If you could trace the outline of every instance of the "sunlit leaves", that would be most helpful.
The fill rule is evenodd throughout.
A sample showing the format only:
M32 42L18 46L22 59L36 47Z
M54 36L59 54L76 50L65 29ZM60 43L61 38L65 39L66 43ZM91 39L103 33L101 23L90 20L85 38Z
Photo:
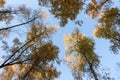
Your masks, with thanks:
M97 37L102 38L109 39L111 43L111 49L114 53L118 52L118 51L120 48L120 35L119 37L120 33L120 29L119 24L120 26L120 20L119 9L117 8L112 8L110 9L106 9L103 13L99 20L99 22L96 26L96 28L94 32L94 35Z
M32 26L30 32L29 30L27 34L27 38L28 42L29 40L33 41L31 40L36 41L36 39L39 39L41 41L48 41L51 36L53 35L56 30L55 31L54 27L50 27L49 24L47 28L47 25L43 24L41 24L37 26L33 25Z
M88 5L86 12L91 18L95 18L99 13L101 6L97 4L98 3L94 0L92 0Z
M28 36L31 41L31 42L29 43L33 45L29 48L31 49L28 48L29 51L30 49L30 52L28 56L29 57L27 58L32 60L28 61L29 66L31 63L32 71L33 72L40 75L37 76L40 76L41 74L42 77L38 79L44 78L42 79L46 79L49 75L49 78L51 77L52 78L58 77L58 73L59 74L53 67L53 70L50 70L50 71L54 71L50 73L54 73L50 75L49 71L48 72L47 71L50 64L53 64L48 62L50 62L54 61L58 59L58 53L59 51L57 46L54 46L50 40L47 40L47 38L49 38L54 29L50 28L46 28L42 26L39 30L39 27L37 30L35 26L31 28L32 32L29 32ZM31 72L29 75L32 74ZM40 73L40 74L38 73L39 71ZM45 74L49 74L47 75ZM33 78L35 78L34 76ZM42 29L44 30L41 30Z
M31 58L35 59L33 60L33 64L37 64L37 65L41 62L42 62L41 65L46 64L51 61L54 61L55 57L56 59L58 55L59 50L58 52L58 47L52 45L52 43L47 43L40 46L42 47L39 48L35 47L37 48L34 47L34 50L32 52L34 53L31 53L30 58Z
M7 23L8 25L11 21L12 22L13 19L17 19L18 16L20 20L21 19L25 19L29 18L32 14L31 15L29 14L33 12L32 11L31 9L26 7L25 5L20 5L22 6L18 6L17 8L8 7L4 7L0 9L0 19L1 23L2 21ZM31 11L30 12L30 10L31 10Z
M0 10L0 21L5 21L6 23L10 23L13 18L13 15L11 13L11 8L5 9L4 8Z
M93 19L99 16L99 15L102 11L102 7L103 9L107 9L106 8L105 6L108 2L110 6L111 0L91 0L86 8L86 14ZM104 7L105 8L103 8L103 7Z
M104 14L102 18L101 17L100 22L103 22L107 24L105 25L110 25L111 24L112 25L114 23L119 24L119 9L117 8L110 8L112 9L107 9L103 12Z
M0 7L4 6L5 2L5 0L0 0Z
M2 40L4 38L9 36L10 30L3 30L1 31L0 32L0 40Z
M28 31L27 35L27 39L24 44L20 42L18 38L15 38L13 41L13 48L12 46L9 50L10 55L7 59L3 65L12 65L16 64L18 68L18 72L16 76L16 78L21 79L23 78L28 79L36 79L34 78L41 79L46 79L48 78L53 79L59 76L60 73L59 73L53 65L54 62L58 62L60 61L58 57L59 49L57 46L52 43L51 39L50 39L53 34L53 33L57 30L53 28L55 27L47 27L47 25L43 24L42 24L38 26L33 25L30 31ZM15 71L11 77L11 79L12 79L16 73ZM7 46L6 42L5 45L6 46ZM11 68L11 66L7 68ZM36 74L36 76L34 75L32 74ZM10 73L9 71L8 73ZM7 74L6 76L8 76Z
M60 22L61 26L65 26L68 22L69 18L71 20L75 20L75 19L77 16L80 10L82 10L83 6L83 0L76 0L78 1L74 0L59 0L61 1L57 0L50 0L51 8L51 10L49 10L53 13L51 14L54 14L55 17L60 19L61 21Z
M99 62L98 56L94 53L94 41L92 39L88 38L84 35L80 33L78 29L77 29L71 34L67 34L64 39L64 40L66 47L66 60L71 69L72 69L74 77L77 78L82 78L83 74L88 70L89 70L91 65L93 66L91 67L95 67L94 68L98 66ZM90 72L92 71L87 71Z
M18 69L17 71L17 66L15 65L11 66L8 66L4 68L3 73L0 74L0 79L5 80L12 80L13 76L16 76ZM15 73L16 73L16 74L15 75Z
M46 19L48 16L48 14L44 11L40 11L39 15L43 18Z
M4 57L3 63L0 67L4 69L4 72L0 75L2 75L2 79L10 80L13 79L20 79L24 78L27 80L32 79L32 80L36 79L43 80L53 80L57 77L58 77L60 73L58 72L54 66L54 62L58 62L59 64L60 60L59 61L58 56L59 50L57 46L53 44L51 38L54 33L54 32L58 30L58 26L52 26L44 24L42 21L43 17L45 20L48 16L48 14L44 11L37 10L33 10L31 9L26 7L26 5L22 5L15 8L11 7L4 7L5 2L4 0L0 0L0 21L1 23L5 23L6 26L1 26L0 29L0 39L2 40L3 46L2 44L2 49L8 53L6 57ZM92 19L96 18L95 20L99 22L96 26L95 30L94 35L99 38L103 38L108 39L112 43L110 49L115 52L119 52L117 51L120 50L120 12L119 7L110 6L109 2L112 0L61 0L39 0L40 7L43 6L49 6L50 11L54 16L56 18L60 19L60 24L61 26L65 26L68 22L70 20L74 21L76 24L81 25L83 22L79 19L80 20L75 20L76 18L80 18L80 16L77 17L80 11L86 12L85 14L89 15ZM99 64L99 60L97 55L95 54L94 49L95 43L93 39L89 38L84 35L80 33L78 29L77 29L71 34L67 34L64 39L66 47L65 49L66 51L66 55L65 60L68 64L68 66L72 69L73 75L75 79L79 80L85 76L88 75L90 79L94 77L95 77L96 68L97 68ZM20 39L18 38L13 39L13 40L14 41L9 44L9 39L4 40L3 37L5 37L9 38L10 31L14 28L19 31L17 27L23 25L28 28L26 32L22 31L21 34ZM14 20L20 22L22 21L23 23L11 26L9 26L13 24L9 24ZM23 39L22 35L25 35L24 40ZM26 28L21 27L22 30ZM108 3L108 6L105 5ZM30 24L28 25L24 25L26 24Z

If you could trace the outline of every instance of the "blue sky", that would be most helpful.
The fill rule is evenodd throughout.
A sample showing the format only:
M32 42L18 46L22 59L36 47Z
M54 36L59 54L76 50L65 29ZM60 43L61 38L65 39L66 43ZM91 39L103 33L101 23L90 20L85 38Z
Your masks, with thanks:
M80 20L82 19L84 22L82 26L75 25L74 22L70 21L69 22L66 26L62 28L63 27L59 27L59 30L57 32L54 36L53 39L54 43L59 46L60 50L59 57L62 59L64 59L65 55L65 49L64 51L65 46L64 45L63 38L65 33L68 33L73 31L75 27L78 27L82 33L88 36L89 37L93 37L93 31L95 27L95 25L97 21L97 20L90 19L89 17L83 14L81 14L77 16L77 19ZM112 76L117 76L117 78L119 73L120 75L120 68L118 68L117 64L115 63L120 62L120 55L114 55L109 51L109 47L110 45L109 41L102 39L93 38L95 39L96 46L95 44L95 51L100 57L100 58L102 65L108 68L110 68L111 73L112 71ZM59 78L55 79L58 80L74 80L72 76L71 70L68 68L67 64L63 62L63 63L60 64L62 65L56 65L58 70L60 70L62 73ZM37 1L38 0L20 0L18 3L18 0L6 0L7 4L7 5L18 6L20 4L24 4L28 6L29 7L33 8L37 8L39 7ZM49 22L53 25L57 25L59 26L59 24L58 19L54 18L54 16L50 13L49 13L48 9L44 8L41 9L44 10L49 14L49 18L48 16L47 22ZM119 0L115 0L117 1Z

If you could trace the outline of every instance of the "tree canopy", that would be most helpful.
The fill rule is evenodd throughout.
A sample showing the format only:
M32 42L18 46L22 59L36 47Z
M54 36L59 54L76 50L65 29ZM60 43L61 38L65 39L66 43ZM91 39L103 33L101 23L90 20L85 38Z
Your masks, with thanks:
M98 80L112 80L116 79L114 78L105 70L103 72L99 70L103 69L101 65L101 59L99 55L95 52L96 46L95 47L96 42L94 38L92 37L95 37L99 39L101 38L109 41L110 43L110 51L111 51L115 54L119 55L120 51L120 9L118 4L118 6L114 5L115 1L113 0L37 0L39 4L34 4L40 6L36 8L31 8L26 5L18 5L15 7L11 6L7 6L7 0L0 0L0 56L2 60L0 64L0 70L1 68L0 76L0 80L50 80L54 80L60 76L62 71L57 70L56 64L57 65L61 65L59 64L63 62L67 63L69 68L71 69L73 77L76 80L82 80L86 79L93 80L91 79ZM71 21L85 28L84 25L84 21L81 16L80 16L78 20L78 15L81 15L87 16L91 19L96 21L95 29L93 30L94 34L94 36L89 37L81 32L80 27L76 28L71 32L67 33L66 31L64 34L65 52L65 58L63 59L59 58L59 55L61 46L56 45L54 42L53 38L57 33L58 30L59 32L58 26L54 26L48 22L49 21L45 19L49 16L48 15L45 11L41 10L43 7L49 10L50 15L53 15L59 22L60 28L64 29L69 22ZM60 43L60 44L64 46L64 44ZM107 54L110 55L112 54Z

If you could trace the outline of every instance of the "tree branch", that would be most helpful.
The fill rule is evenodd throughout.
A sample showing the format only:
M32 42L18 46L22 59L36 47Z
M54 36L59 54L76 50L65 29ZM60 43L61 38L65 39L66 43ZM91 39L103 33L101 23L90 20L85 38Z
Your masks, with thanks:
M29 41L26 43L17 50L5 61L4 62L1 66L3 65L13 57L16 53L20 51L20 49L21 49L31 42L32 41Z
M32 59L28 59L26 60L20 61L13 63L8 63L0 66L0 68L2 68L8 66L15 65L16 64L20 64L26 61L28 61Z
M99 80L95 71L91 63L88 58L85 54L81 53L83 57L84 57L88 64L91 72L95 80ZM78 52L80 53L79 49Z
M101 3L101 7L102 6L107 2L110 0L105 0L105 1Z
M39 17L34 17L33 19L29 20L26 22L19 24L15 25L5 28L1 28L0 31L5 30L9 30L9 29L17 27L23 25L27 24L34 21L34 20L38 18Z
M112 38L115 40L119 42L120 44L120 40L116 38Z
M97 74L96 74L95 70L94 70L92 65L88 59L86 55L82 54L86 60L89 65L91 72L93 75L95 79L96 80L98 80Z
M5 60L1 66L4 65L6 64L4 63L6 63L18 52L24 47L27 45L33 40L39 37L40 35L33 37L32 40L30 40L27 42L17 50L6 60ZM26 49L33 45L34 43L30 45L26 48ZM26 50L24 50L19 54L21 54ZM38 38L38 40L36 42L40 40ZM14 62L14 61L13 60L13 62ZM11 63L11 62L10 61L10 63Z
M34 66L32 64L32 66L26 73L21 80L24 80L33 68Z

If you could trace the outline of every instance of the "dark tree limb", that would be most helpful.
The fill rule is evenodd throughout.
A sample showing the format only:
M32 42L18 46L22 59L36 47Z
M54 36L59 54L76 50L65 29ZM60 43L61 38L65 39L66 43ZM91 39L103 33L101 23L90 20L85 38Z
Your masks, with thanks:
M6 63L18 52L24 47L32 41L29 41L26 43L17 50L6 60L5 59L4 63L0 66L5 65L5 63Z
M86 60L88 64L92 74L93 74L93 76L95 80L99 80L95 71L93 68L92 64L91 64L86 55L82 54Z
M32 59L29 59L25 60L12 63L8 63L0 66L0 68L2 68L8 66L14 65L17 64L21 64L27 61L31 60Z
M0 65L0 66L4 66L4 65L12 63L16 60L17 60L18 57L21 56L24 51L28 48L34 44L34 43L30 45L28 45L30 42L35 39L39 37L40 35L37 36L32 38L32 40L30 40L27 42L17 50L7 59L4 61L2 65ZM7 62L14 56L15 56L16 53L20 51L20 50L26 46L27 44L28 46L20 53L20 55L15 59L13 59L15 60L8 63ZM36 42L40 40L38 38Z
M82 52L82 56L84 57L88 64L91 72L95 80L99 80L97 74L94 69L91 63L86 55L87 54L83 54ZM81 52L79 51L78 51L79 53Z
M101 7L102 6L110 0L105 0L105 1L101 3Z
M9 29L17 27L23 25L27 24L34 21L34 20L38 18L39 17L34 17L33 19L29 20L26 22L15 25L9 27L3 28L0 29L0 31L5 30L9 30Z
M21 80L24 80L28 75L33 68L35 66L32 65L31 67L25 74Z

